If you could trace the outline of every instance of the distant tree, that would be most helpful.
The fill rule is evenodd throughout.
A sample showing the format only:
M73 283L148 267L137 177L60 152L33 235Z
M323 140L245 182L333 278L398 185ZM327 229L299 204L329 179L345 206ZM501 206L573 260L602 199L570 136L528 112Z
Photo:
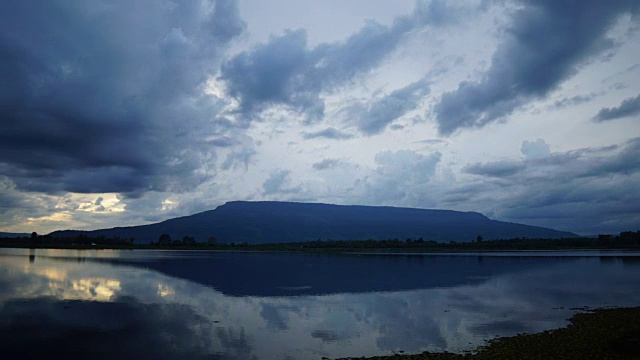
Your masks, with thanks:
M90 237L85 234L78 234L75 238L75 243L80 244L87 245L91 244L92 240Z
M32 232L31 235L31 239L36 239L38 236L39 235L35 232Z
M616 245L621 246L629 246L633 245L640 244L640 232L626 231L625 231L618 234L620 235L616 237Z
M217 243L217 238L214 236L210 236L207 240L207 244L210 245L216 245Z
M158 245L170 245L172 242L171 236L167 234L162 234L159 238Z
M480 235L478 235L476 239L477 242L479 243L483 242L483 237Z
M624 231L619 234L619 238L622 239L635 239L638 235L638 234L632 231Z
M184 235L182 242L185 245L196 245L197 242L196 241L194 238L195 237L185 236Z

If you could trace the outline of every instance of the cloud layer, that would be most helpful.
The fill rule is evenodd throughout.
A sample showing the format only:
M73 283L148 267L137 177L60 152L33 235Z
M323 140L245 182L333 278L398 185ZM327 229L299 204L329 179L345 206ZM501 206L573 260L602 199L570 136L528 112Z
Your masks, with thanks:
M628 13L638 14L638 3L631 1L609 1L595 0L583 1L578 5L572 2L548 1L523 2L521 7L515 9L504 39L493 55L489 69L478 80L462 81L456 90L444 94L434 109L440 133L449 135L463 128L478 127L507 118L518 108L533 100L544 98L564 81L576 74L579 68L595 56L615 46L615 42L607 36L607 32L621 15Z
M0 126L0 173L11 174L19 188L53 193L61 191L82 192L130 192L154 190L178 190L199 183L197 170L215 155L214 146L205 144L206 136L217 131L208 124L217 106L211 99L203 96L202 87L214 69L222 47L243 31L244 24L238 16L237 6L233 1L164 3L115 1L107 3L55 1L37 4L19 1L6 1L1 6L0 70L3 81L0 90L0 106L3 120Z
M409 15L397 17L389 27L372 20L367 22L360 30L342 42L322 43L312 47L308 45L307 34L304 29L286 31L282 34L272 36L268 42L236 55L222 65L220 78L226 85L228 95L237 100L239 104L238 112L252 120L261 111L274 105L282 105L293 111L303 114L307 122L322 120L325 112L325 102L321 95L336 90L377 67L394 52L408 34L431 25L440 25L455 21L462 11L439 1L427 2L417 2L415 10ZM396 117L413 108L419 97L429 92L424 81L419 81L395 92L371 106L358 127L366 134L377 132ZM377 119L369 119L367 115L382 116ZM376 110L383 110L379 115Z
M461 196L471 202L478 204L483 203L487 213L491 213L491 207L496 209L493 216L503 219L509 219L561 229L572 229L580 228L593 233L611 231L621 228L633 228L640 224L640 191L637 186L632 186L640 180L640 138L635 138L619 146L591 149L584 149L561 153L555 153L516 160L507 160L475 164L467 166L464 171L477 177L475 182L468 186L449 191L449 195Z
M608 108L602 108L594 118L597 121L606 121L635 115L640 114L640 94L634 98L628 98L622 101L618 107Z
M231 200L279 200L441 208L482 212L497 219L548 226L581 233L634 230L640 225L638 202L638 128L633 121L640 113L640 65L638 59L640 4L632 0L552 1L542 0L450 2L441 0L355 1L332 4L330 11L314 11L310 4L262 6L257 17L255 3L232 0L50 1L39 3L11 0L0 2L0 231L43 232L64 228L92 228L145 223L207 210Z

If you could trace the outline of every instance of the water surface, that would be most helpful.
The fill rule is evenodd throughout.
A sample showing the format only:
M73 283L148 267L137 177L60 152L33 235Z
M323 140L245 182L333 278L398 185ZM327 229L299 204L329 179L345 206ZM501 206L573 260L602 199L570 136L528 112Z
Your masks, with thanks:
M153 358L284 359L313 359L388 354L395 352L456 351L471 349L493 337L536 332L566 325L566 320L581 307L640 306L640 253L595 251L327 255L290 253L237 253L205 251L149 251L0 249L0 344L6 353L49 356L56 353L111 358L118 356Z

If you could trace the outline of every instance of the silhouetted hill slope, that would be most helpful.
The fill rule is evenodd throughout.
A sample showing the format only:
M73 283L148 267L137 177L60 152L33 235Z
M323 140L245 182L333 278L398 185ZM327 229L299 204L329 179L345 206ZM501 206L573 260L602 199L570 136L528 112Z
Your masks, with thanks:
M0 232L0 238L13 238L24 237L28 237L32 234L26 233L14 233L4 232Z
M238 201L227 203L213 210L178 218L171 219L155 224L88 231L75 231L71 230L54 232L51 236L74 236L80 233L85 233L91 236L103 235L107 237L134 237L136 243L146 243L157 240L161 234L167 233L174 239L181 239L185 236L193 236L200 242L212 236L225 243L266 243L310 241L320 239L361 240L372 239L377 240L397 238L401 239L422 237L426 240L467 242L476 240L477 235L482 235L484 239L495 239L520 237L545 238L578 237L574 234L538 227L492 220L479 213L392 207L349 206L309 203L275 202L251 202Z

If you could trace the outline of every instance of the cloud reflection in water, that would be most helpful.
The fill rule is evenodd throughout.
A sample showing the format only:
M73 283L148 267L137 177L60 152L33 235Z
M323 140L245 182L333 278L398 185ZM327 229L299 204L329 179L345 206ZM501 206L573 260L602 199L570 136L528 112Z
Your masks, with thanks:
M573 312L568 308L584 306L639 305L640 257L574 257L533 260L484 257L481 262L477 257L395 258L359 258L323 256L309 263L317 266L298 270L302 279L306 271L316 272L349 264L374 264L381 268L376 274L390 273L394 275L374 283L387 285L386 291L368 292L344 292L297 295L310 289L285 290L277 296L229 295L215 288L216 280L201 280L231 275L212 271L206 264L227 255L200 254L197 261L184 254L178 256L125 252L121 258L115 253L106 261L104 254L94 257L87 252L81 262L75 251L37 252L34 260L28 261L28 251L0 250L0 291L1 317L6 320L0 326L0 344L10 352L37 351L44 353L72 352L85 355L104 355L135 354L152 358L207 357L237 359L297 359L385 354L395 351L418 352L426 350L462 350L471 348L494 336L540 331L561 326ZM409 266L413 270L404 274L406 278L431 276L420 269L434 269L434 263L438 263L453 274L432 274L440 279L436 286L426 287L420 278L411 289L411 282L405 279L394 285L395 269ZM248 255L234 254L236 261L251 260L268 254ZM168 269L178 265L184 270L173 276ZM287 285L286 278L279 278L271 287ZM199 274L191 278L185 275L190 268ZM453 279L450 286L443 285L442 279Z

